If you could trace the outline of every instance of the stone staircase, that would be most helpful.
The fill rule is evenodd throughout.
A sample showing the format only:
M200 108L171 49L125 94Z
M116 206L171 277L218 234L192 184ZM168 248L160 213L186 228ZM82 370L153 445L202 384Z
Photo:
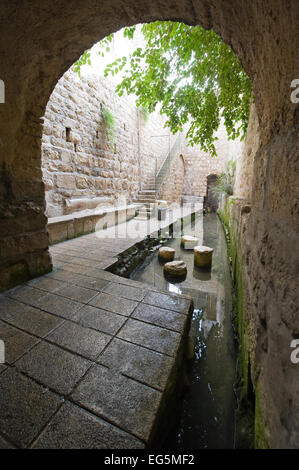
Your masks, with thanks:
M133 199L133 203L138 204L140 208L138 215L136 218L142 220L150 218L154 212L158 194L164 180L168 174L170 170L170 166L174 159L178 157L180 152L182 138L181 132L177 137L171 149L166 156L157 172L155 169L153 173L146 180L142 188L138 193L135 199Z
M155 180L155 176L153 173L146 181L142 188L137 195L133 200L133 204L138 204L140 208L138 214L136 218L142 220L150 218L154 211L156 200Z

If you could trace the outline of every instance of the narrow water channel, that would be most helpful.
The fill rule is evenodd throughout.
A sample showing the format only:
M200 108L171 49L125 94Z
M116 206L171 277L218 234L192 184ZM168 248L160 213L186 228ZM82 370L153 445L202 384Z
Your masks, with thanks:
M183 250L180 245L180 237L169 239L165 244L176 249L176 259L181 259L187 264L188 272L186 279L181 282L166 280L163 274L163 264L159 261L157 252L150 254L143 263L132 275L133 279L151 284L168 291L190 295L194 302L194 311L189 335L193 338L194 357L190 364L186 365L187 387L180 405L178 402L178 423L176 428L171 434L166 446L178 449L229 448L234 448L235 414L236 403L233 386L235 381L236 361L236 349L231 317L231 281L224 233L220 222L216 214L206 214L204 218L200 213L198 221L195 225L190 221L184 224L183 233L197 235L201 244L214 248L212 270L204 271L194 266L193 257L193 250Z

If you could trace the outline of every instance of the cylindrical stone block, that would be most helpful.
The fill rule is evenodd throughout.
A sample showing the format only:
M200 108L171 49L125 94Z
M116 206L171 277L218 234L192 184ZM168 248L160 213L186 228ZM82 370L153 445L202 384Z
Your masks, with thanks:
M170 247L160 247L159 250L158 254L160 259L167 261L173 261L175 256L175 249L174 249Z
M171 261L173 262L169 262L165 263L164 268L164 272L172 276L179 277L185 276L187 273L187 268L186 264L182 261Z
M195 249L193 248L198 245L199 239L193 236L189 235L183 235L181 239L181 246L185 249Z
M208 268L206 267L211 267L212 264L213 248L212 248L205 246L198 246L194 247L194 263L199 267L203 267Z

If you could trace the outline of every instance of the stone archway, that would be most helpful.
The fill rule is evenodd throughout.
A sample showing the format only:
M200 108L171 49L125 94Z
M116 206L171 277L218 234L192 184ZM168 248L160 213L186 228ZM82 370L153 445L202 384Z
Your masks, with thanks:
M236 53L253 84L260 136L259 144L254 156L251 210L246 227L246 254L250 316L260 317L270 310L274 312L267 327L274 332L281 323L282 311L284 315L283 323L290 335L298 335L299 326L293 310L296 300L295 268L288 263L295 256L292 247L298 245L298 205L296 192L298 173L298 106L290 101L291 81L298 76L298 0L258 0L233 2L226 0L154 0L150 3L144 0L87 0L78 6L77 0L28 0L21 3L17 0L3 0L0 13L2 50L0 79L5 83L5 104L0 104L0 216L1 290L50 270L51 266L44 210L44 190L40 165L41 118L52 90L60 77L85 49L108 34L128 25L157 20L180 20L192 25L199 24L208 29L213 28ZM254 382L260 377L261 396L267 396L268 406L262 421L266 427L268 440L273 447L293 443L298 437L292 424L292 413L285 400L295 400L295 391L284 394L275 393L277 378L282 384L285 378L281 368L280 376L274 375L273 361L279 357L281 340L273 333L269 340L272 356L263 357L262 352L263 344L254 341L251 348ZM288 361L289 352L286 348L283 361ZM263 264L259 254L263 252Z
M150 3L141 0L111 1L96 2L88 0L78 8L78 3L73 0L66 2L29 0L20 6L19 1L4 1L1 7L2 40L4 51L1 62L1 77L6 86L6 103L0 106L1 120L1 171L0 184L2 225L1 242L1 271L3 288L51 269L51 265L47 250L46 219L44 215L44 190L41 178L40 159L41 118L51 92L58 79L86 48L109 33L127 25L159 19L179 19L189 24L200 24L206 28L213 28L236 52L253 83L256 99L257 110L262 126L261 147L279 133L291 128L295 118L294 108L289 98L290 91L289 87L295 73L294 67L296 27L296 1L291 1L289 7L283 6L280 1L244 2L238 5L228 1L214 0L162 2L157 0ZM257 170L257 175L264 171L267 158L260 156ZM262 202L263 196L259 191L258 205ZM292 41L287 42L293 31ZM257 186L262 185L256 177ZM282 50L288 53L283 57Z

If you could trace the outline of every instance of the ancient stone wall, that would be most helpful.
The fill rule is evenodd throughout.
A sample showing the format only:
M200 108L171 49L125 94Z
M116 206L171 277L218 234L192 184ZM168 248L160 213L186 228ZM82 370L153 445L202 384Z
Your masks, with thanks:
M49 100L44 117L42 145L42 169L46 193L47 217L55 217L81 210L112 204L121 204L130 202L159 168L176 139L164 125L166 120L158 111L146 116L136 107L132 97L118 97L115 92L115 85L107 79L97 76L81 77L69 70L58 82ZM160 197L170 203L181 201L182 194L201 196L206 195L206 183L208 174L218 174L223 171L228 155L229 142L222 124L218 133L219 140L217 144L218 158L212 158L198 146L189 147L184 139L181 146L183 161L177 158L173 161L168 175L161 189ZM102 114L103 110L109 110L115 121L114 139L110 140Z
M82 53L100 39L124 26L159 20L181 20L190 25L200 24L207 29L213 29L234 51L252 82L259 125L259 145L254 157L250 213L246 208L242 226L244 262L247 266L244 284L244 296L248 298L248 316L254 320L245 325L254 342L251 351L250 372L256 396L256 414L259 432L256 446L285 447L298 447L299 432L298 383L298 365L290 362L290 342L297 338L299 329L296 308L298 301L299 230L298 225L298 138L299 106L290 99L291 91L290 84L298 75L299 8L297 0L258 0L233 2L229 0L151 0L104 0L100 2L69 0L26 0L2 0L0 15L2 48L1 57L1 79L5 84L5 103L0 105L0 215L1 219L0 248L0 291L52 269L48 248L47 221L45 216L44 189L40 165L42 128L40 122L50 95L58 80Z
M184 194L191 195L206 196L207 190L207 177L210 175L218 175L224 171L227 161L232 159L238 161L243 151L243 143L238 140L228 140L225 128L222 122L216 134L218 139L215 144L217 155L216 157L211 157L208 153L201 150L200 146L187 146L185 141L182 149L182 153L184 158L186 175L185 174L184 189Z
M173 161L170 167L169 173L165 179L159 192L159 197L161 200L165 200L169 203L176 203L180 204L182 196L184 193L185 169L185 164L184 159L182 155L181 155Z
M225 128L222 122L216 134L218 139L215 144L217 156L212 158L209 153L202 150L199 145L193 146L189 146L187 140L183 140L180 152L182 157L174 159L171 164L168 176L165 180L160 191L160 198L172 202L181 202L181 195L188 195L205 197L207 193L207 179L209 175L218 175L225 170L225 166L228 160L232 159L237 161L242 157L244 144L238 140L232 141L228 140Z
M236 196L251 200L251 195L253 186L254 166L254 159L258 149L260 140L259 129L259 124L255 106L251 104L250 113L250 118L245 140L242 148L236 161L236 178L234 188L234 193Z
M114 91L114 85L106 79L98 77L79 78L75 73L68 71L59 81L50 98L45 112L42 145L42 167L46 193L47 215L52 217L70 213L76 210L89 208L89 200L93 199L98 205L130 202L141 186L153 172L155 168L166 155L169 145L169 131L163 130L164 120L158 112L145 118L135 105L133 100L127 97L119 98ZM103 109L107 109L113 115L115 122L114 140L109 139L102 113Z

